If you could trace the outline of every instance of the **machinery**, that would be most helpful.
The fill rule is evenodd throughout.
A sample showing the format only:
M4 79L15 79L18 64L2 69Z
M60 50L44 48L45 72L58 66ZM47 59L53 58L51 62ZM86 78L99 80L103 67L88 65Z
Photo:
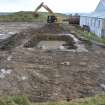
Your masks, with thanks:
M49 14L47 18L47 23L59 23L59 21L58 17L56 17L54 12L46 5L45 6L43 1L36 9L34 13L34 16L37 17L38 17L38 12L37 14L38 10L42 7L45 8L48 12Z

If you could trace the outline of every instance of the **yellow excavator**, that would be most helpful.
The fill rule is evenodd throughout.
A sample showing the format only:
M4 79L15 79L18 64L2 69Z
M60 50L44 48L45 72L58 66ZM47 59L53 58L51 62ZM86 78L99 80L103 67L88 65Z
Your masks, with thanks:
M46 5L45 6L43 1L36 9L34 13L34 16L37 17L38 17L38 11L41 7L45 8L48 12L49 14L47 18L47 23L60 23L61 19L57 17L53 11Z

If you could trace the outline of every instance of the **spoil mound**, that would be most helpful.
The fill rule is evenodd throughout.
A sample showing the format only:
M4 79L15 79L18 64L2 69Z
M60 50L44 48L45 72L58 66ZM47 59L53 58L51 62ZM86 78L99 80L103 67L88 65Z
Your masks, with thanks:
M61 24L56 24L58 23L54 24L47 24L40 30L39 28L39 32L44 33L42 32L47 33L62 33L63 31L63 34L65 30L64 29L63 25Z

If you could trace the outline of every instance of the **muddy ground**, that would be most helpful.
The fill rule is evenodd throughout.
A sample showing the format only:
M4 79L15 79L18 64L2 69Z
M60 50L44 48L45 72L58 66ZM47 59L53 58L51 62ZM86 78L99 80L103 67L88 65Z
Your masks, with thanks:
M0 34L4 33L3 34L7 33L5 34L10 33L15 33L13 34L21 32L22 30L30 28L35 28L35 29L43 26L45 24L41 23L37 23L37 24L34 22L0 22Z
M13 29L11 28L11 31L14 31L14 28L16 24L16 31L20 26L24 27L20 29L17 34L16 34L8 39L7 38L4 44L0 43L1 47L0 48L0 94L1 96L10 95L24 95L28 96L30 100L34 101L38 101L59 100L63 100L67 98L73 99L78 98L84 97L93 96L96 94L100 94L100 93L105 91L105 48L91 44L91 45L81 41L79 42L82 43L86 47L87 51L83 51L79 52L75 50L68 51L62 50L50 50L40 49L31 45L35 44L36 36L55 35L59 34L57 35L68 33L74 30L66 31L63 25L59 26L53 26L53 28L48 25L42 25L40 26L42 27L36 29L36 25L38 27L41 25L35 24L35 23L31 25L22 23L12 23L13 24L14 24ZM9 31L9 27L7 27L7 24L11 25L11 23L3 23L4 24L0 24L0 27L4 27L0 32L5 32L5 29ZM27 47L23 45L27 44L28 43ZM34 37L34 42L33 40Z

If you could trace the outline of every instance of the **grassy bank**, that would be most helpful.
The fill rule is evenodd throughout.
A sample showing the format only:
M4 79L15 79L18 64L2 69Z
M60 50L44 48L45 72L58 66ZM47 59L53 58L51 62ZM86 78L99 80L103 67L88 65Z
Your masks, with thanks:
M89 98L81 99L74 100L70 102L63 101L57 102L53 102L39 103L33 103L29 102L29 101L26 97L22 96L7 97L4 97L0 98L0 105L105 105L105 95L100 95L98 96L93 97Z
M96 41L96 42L105 44L105 37L102 38L97 36L97 35L91 32L83 31L84 30L79 27L75 27L77 28L76 33L78 35L85 38L86 39L90 41Z
M81 28L80 26L76 25L75 26L73 25L64 24L65 31L66 29L67 31L81 39L88 40L86 41L93 42L91 41L101 44L103 44L104 46L105 42L105 37L98 37L95 33L89 32L86 31Z
M0 97L0 105L31 105L29 101L26 97L22 96L13 96L11 97Z
M39 16L38 17L34 17L33 12L26 12L22 11L20 12L12 13L7 15L1 16L0 17L0 22L46 22L48 14L47 12L39 12ZM56 13L56 16L58 16L62 18L65 18L66 15L58 13Z

